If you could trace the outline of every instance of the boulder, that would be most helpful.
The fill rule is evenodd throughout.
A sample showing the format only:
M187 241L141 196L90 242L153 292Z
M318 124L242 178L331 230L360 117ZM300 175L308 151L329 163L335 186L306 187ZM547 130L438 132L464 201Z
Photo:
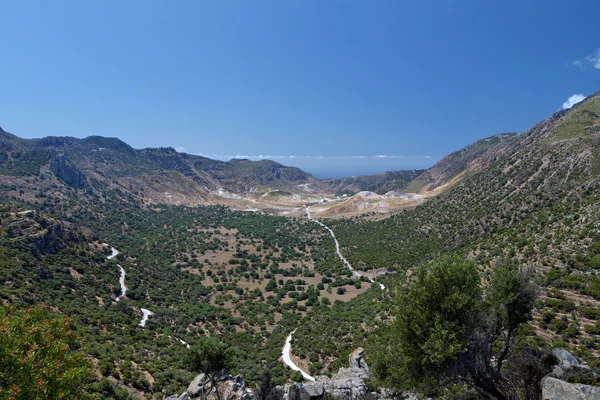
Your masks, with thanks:
M205 393L211 389L209 380L203 372L195 377L188 387L186 391L187 395L192 397L200 395L203 393Z
M253 398L253 394L244 381L242 376L238 375L233 378L228 370L224 370L218 378L217 389L221 395L221 400L248 400ZM204 398L204 393L209 393L207 398L212 399L216 399L212 384L203 372L197 376L189 385L185 393L180 396L177 400L192 400Z
M362 379L359 378L345 379L311 383L286 385L283 389L283 400L303 400L320 399L326 393L337 399L346 400L358 399L364 397L367 393L367 389Z
M542 400L600 400L600 387L597 387L580 384L572 384L549 376L542 379Z
M580 364L571 353L564 349L556 348L552 350L553 355L558 359L558 363L553 369L549 376L560 379L563 379L568 376L579 373L583 373L595 375L593 371L589 366Z
M364 355L364 350L361 346L352 352L349 357L349 362L350 368L355 369L359 369L365 371L367 375L371 376L370 375L369 369L367 364L363 357Z
M364 349L361 347L359 347L350 354L349 358L349 362L350 368L340 368L338 372L333 378L334 380L347 379L359 378L364 379L368 379L372 377L367 364L363 357L364 353Z
M334 398L339 399L347 400L360 398L367 394L367 389L363 379L359 377L354 378L331 380L332 381L323 382L324 391L332 395Z

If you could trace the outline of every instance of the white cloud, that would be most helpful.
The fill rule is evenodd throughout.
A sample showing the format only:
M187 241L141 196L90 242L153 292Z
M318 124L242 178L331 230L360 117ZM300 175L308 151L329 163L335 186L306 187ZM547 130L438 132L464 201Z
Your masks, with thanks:
M598 48L591 54L578 60L572 62L573 65L583 68L588 68L586 67L591 66L596 69L600 69L600 48Z
M176 151L180 153L187 153L187 149L186 148L182 146L179 146L175 148Z
M569 109L574 105L582 101L586 98L586 96L582 94L574 94L568 98L562 105L562 109L565 110L565 109Z
M416 156L394 155L347 155L337 156L315 155L307 155L303 156L293 155L248 155L234 154L212 153L196 153L197 155L213 159L223 160L225 161L233 159L245 159L260 160L264 159L275 160L338 160L365 159L430 159L432 156Z

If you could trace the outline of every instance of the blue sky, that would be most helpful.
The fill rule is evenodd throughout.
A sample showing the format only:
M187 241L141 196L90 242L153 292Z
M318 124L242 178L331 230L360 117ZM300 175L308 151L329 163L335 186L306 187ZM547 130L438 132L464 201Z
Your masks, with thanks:
M0 32L0 127L22 137L103 135L120 138L137 148L169 146L195 153L224 158L232 156L271 156L282 164L299 166L319 176L354 175L388 170L426 168L445 155L483 137L507 131L522 131L558 110L570 96L600 91L600 3L596 1L349 1L345 0L209 1L24 1L2 1Z

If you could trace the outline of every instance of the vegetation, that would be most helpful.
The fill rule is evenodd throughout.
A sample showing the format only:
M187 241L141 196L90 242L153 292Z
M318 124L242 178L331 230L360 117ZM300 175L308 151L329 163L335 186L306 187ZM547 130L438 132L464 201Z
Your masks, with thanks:
M193 371L204 373L209 383L210 381L209 392L203 393L203 397L208 396L213 389L217 398L220 400L221 394L219 393L218 384L224 370L232 367L233 358L232 350L222 343L210 338L201 338L196 345L192 347L186 357L188 368Z
M564 347L596 369L600 362L600 277L598 162L600 110L597 95L557 115L521 135L507 134L485 139L457 152L409 183L416 172L325 182L272 162L253 163L244 159L226 163L178 153L169 148L136 150L117 139L91 137L86 139L60 138L24 140L0 131L0 302L10 305L13 316L41 303L69 318L71 330L81 339L79 351L93 361L95 374L82 388L91 399L161 397L181 392L195 376L184 362L187 356L208 337L233 349L234 373L241 373L253 389L264 385L264 398L270 397L270 387L300 378L278 360L288 332L297 329L292 343L294 354L306 360L312 375L335 373L355 347L364 346L369 364L375 364L382 347L378 339L401 343L379 366L381 379L391 384L401 381L434 392L431 377L444 378L448 392L478 388L480 394L496 390L504 396L535 398L537 383L552 361L545 348ZM389 183L408 190L439 187L445 192L413 209L385 218L352 218L327 221L340 242L341 252L358 270L390 270L380 278L388 290L354 277L336 256L334 243L326 229L307 219L234 211L223 206L198 206L198 199L210 199L209 192L221 187L242 196L269 188L273 196L292 196L296 187L304 184L345 194L360 190L386 191ZM119 302L119 264L126 272L127 293ZM145 327L138 326L142 307L154 312ZM120 250L119 256L107 261L110 245ZM539 290L535 302L529 284L533 278ZM415 290L421 285L435 287L437 291ZM460 378L460 384L451 388L452 378ZM568 379L595 382L583 376Z
M505 363L514 353L518 334L526 322L530 319L536 296L531 277L527 272L510 263L497 266L488 284L481 288L481 277L475 264L457 257L443 257L431 263L423 264L413 270L404 283L397 290L397 306L396 319L378 354L375 369L379 377L394 387L431 395L439 394L441 389L458 381L477 392L483 398L507 399L528 398L522 390L529 390L531 385L540 386L538 379L519 388L510 379ZM552 364L548 363L545 373L549 372ZM541 397L541 389L537 396Z
M79 349L77 340L71 323L67 317L61 317L44 308L37 307L22 310L1 306L0 311L0 379L0 399L79 399L84 381L91 375L91 364Z

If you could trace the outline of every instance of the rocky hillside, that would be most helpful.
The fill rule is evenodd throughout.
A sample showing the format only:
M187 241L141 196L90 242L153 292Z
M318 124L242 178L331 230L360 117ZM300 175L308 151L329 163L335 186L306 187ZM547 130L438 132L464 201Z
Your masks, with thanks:
M497 135L482 139L445 157L428 170L424 171L411 182L407 186L406 190L410 192L427 192L446 185L450 185L459 181L463 178L471 174L484 171L495 159L502 156L513 144L517 137L515 133L504 133Z
M404 271L421 262L434 259L441 254L457 254L471 258L485 271L507 260L515 260L536 270L543 291L533 326L535 331L544 341L559 346L567 346L578 355L595 364L600 353L600 316L589 310L600 307L600 230L600 153L600 135L597 127L600 122L600 94L596 93L567 111L560 111L523 133L503 140L486 151L489 163L482 171L468 174L450 189L414 208L377 222L356 219L331 221L327 224L336 232L343 253L356 268L387 268ZM349 348L348 338L330 339L336 336L335 330L324 330L321 336L307 333L327 324L327 318L337 321L355 318L352 309L340 309L338 315L313 319L296 333L297 339L308 338L300 343L297 350L305 355L326 337L342 349ZM344 351L337 352L332 345L331 358L339 357Z
M370 191L382 195L391 191L404 191L411 182L425 171L421 170L410 170L406 171L402 171L386 172L374 175L362 176L358 176L336 179L325 180L325 183L338 195L348 194L351 195L363 191Z
M297 168L284 166L269 160L253 161L237 158L227 162L177 152L172 148L135 149L119 139L93 136L82 139L67 137L50 137L26 140L0 129L0 182L5 196L18 198L31 202L61 201L77 195L79 199L105 199L113 195L140 204L160 203L189 205L226 204L236 203L240 208L256 207L253 203L264 200L271 205L286 204L295 206L341 195L351 196L361 192L372 192L378 194L415 192L424 193L440 189L488 166L506 147L513 135L504 134L482 140L450 155L427 171L419 170L387 172L376 175L320 180ZM341 207L349 212L360 212L360 207L347 206Z
M256 162L245 160L235 160L224 162L193 155L179 153L171 148L143 149L137 150L118 139L93 136L83 139L67 137L48 137L40 139L25 140L3 131L0 134L0 173L3 183L18 183L28 191L60 184L66 184L65 192L71 189L94 196L101 196L104 189L119 190L140 200L155 202L169 202L174 199L179 199L181 203L194 204L210 202L219 190L245 194L262 191L266 188L287 188L302 184L314 184L318 181L308 173L267 160Z

